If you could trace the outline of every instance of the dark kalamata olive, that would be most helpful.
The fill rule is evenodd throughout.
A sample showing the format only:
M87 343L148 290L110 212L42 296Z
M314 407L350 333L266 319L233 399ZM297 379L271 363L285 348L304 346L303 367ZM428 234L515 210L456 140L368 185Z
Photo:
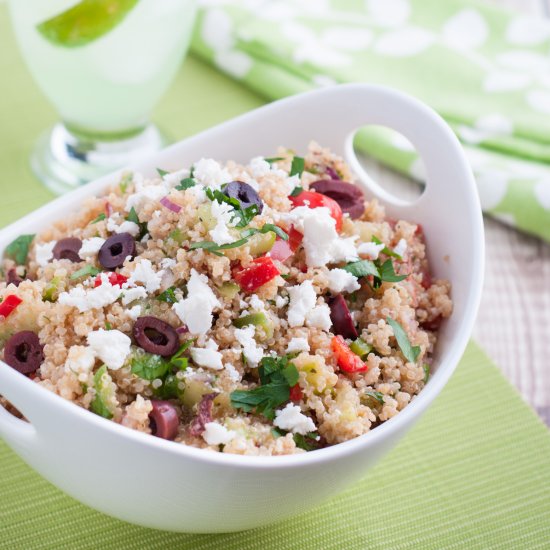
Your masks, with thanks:
M174 440L178 433L179 419L178 411L174 405L168 401L152 400L152 410L149 416L150 428L154 436L169 440Z
M206 424L212 421L212 413L213 401L217 395L216 393L211 393L203 396L197 408L197 414L191 423L189 429L190 435L197 437L201 435L204 432Z
M319 180L310 184L310 188L335 200L339 205L344 213L347 213L352 219L356 219L362 216L364 212L364 195L361 189L356 185L340 180Z
M8 284L12 284L18 287L19 285L23 280L17 273L16 269L15 268L11 268L7 273L6 278L6 283Z
M240 203L243 209L255 205L258 207L258 213L261 213L263 208L263 203L257 192L248 184L240 181L232 181L226 185L223 192L228 197L237 199Z
M8 339L4 348L4 362L19 372L27 375L36 372L41 365L44 359L43 348L38 337L34 332L28 331L22 331L15 334Z
M174 355L177 351L179 347L179 337L175 329L165 322L153 316L144 316L137 319L133 328L133 335L137 345L147 352L165 357Z
M59 240L55 245L53 249L53 258L59 260L67 259L74 263L82 261L79 255L79 251L82 246L82 241L77 238L70 237Z
M350 312L344 298L340 293L330 300L329 305L331 313L330 315L333 325L333 332L338 335L340 335L345 338L350 338L354 339L358 337L358 334Z
M108 238L99 250L98 257L99 263L106 269L113 270L123 266L125 260L129 255L132 259L136 253L136 244L132 235L128 233L119 233Z

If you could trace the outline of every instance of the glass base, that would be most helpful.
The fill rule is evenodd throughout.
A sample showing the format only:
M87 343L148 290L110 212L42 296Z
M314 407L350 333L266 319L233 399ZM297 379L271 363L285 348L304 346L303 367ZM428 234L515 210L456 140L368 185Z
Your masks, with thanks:
M63 124L58 123L49 131L42 135L35 147L31 157L31 164L34 174L51 190L57 194L65 193L99 177L124 166L132 164L163 148L168 142L155 125L151 124L129 137L125 136L120 139L105 139L72 132Z

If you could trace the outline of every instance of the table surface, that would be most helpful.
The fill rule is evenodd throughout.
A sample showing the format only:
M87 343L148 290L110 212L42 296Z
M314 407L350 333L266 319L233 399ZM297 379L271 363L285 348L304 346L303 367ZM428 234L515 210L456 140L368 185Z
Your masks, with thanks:
M486 270L482 301L474 333L474 337L526 400L550 426L550 334L550 245L540 240L508 227L485 216L486 247ZM363 159L365 167L380 184L404 197L413 196L418 193L417 185L367 159ZM550 17L550 0L491 0L494 4L539 15L545 17Z

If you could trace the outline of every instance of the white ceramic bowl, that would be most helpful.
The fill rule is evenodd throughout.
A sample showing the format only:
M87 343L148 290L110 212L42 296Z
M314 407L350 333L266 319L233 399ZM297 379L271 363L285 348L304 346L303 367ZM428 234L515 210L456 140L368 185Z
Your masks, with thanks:
M288 98L256 110L176 144L133 168L149 176L157 166L174 170L203 157L244 161L258 155L272 154L280 144L303 152L311 138L344 156L361 179L368 195L379 197L389 215L421 223L425 231L433 273L452 282L454 313L441 329L434 362L434 373L424 390L406 409L369 433L351 441L303 455L275 457L254 457L220 454L189 447L133 431L95 415L47 391L0 361L0 393L12 402L31 422L22 422L0 407L0 435L24 461L64 492L95 509L129 522L158 529L202 533L225 532L254 528L304 512L359 480L379 458L389 451L415 423L445 385L465 349L476 316L482 285L484 239L481 212L473 178L457 139L439 116L413 98L381 87L356 84L334 87ZM351 138L359 127L370 124L384 125L399 131L415 145L427 167L427 188L421 197L410 204L397 200L367 178L354 155ZM101 192L118 177L115 173L60 198L0 231L0 250L21 233L36 232L78 207L84 198Z

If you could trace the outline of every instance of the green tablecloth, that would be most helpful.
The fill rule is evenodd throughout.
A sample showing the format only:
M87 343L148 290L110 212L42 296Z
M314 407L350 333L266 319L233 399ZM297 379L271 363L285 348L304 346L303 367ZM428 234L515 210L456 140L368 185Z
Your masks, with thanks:
M277 525L247 533L211 536L177 535L138 528L111 519L82 506L40 479L0 441L0 549L31 550L42 548L79 550L100 548L127 549L270 549L463 548L550 548L550 434L475 344L471 344L451 382L415 430L357 486L311 513ZM0 7L0 99L0 152L1 180L0 225L4 225L52 198L50 194L32 178L27 164L28 152L37 134L56 118L25 71L10 34L4 7ZM262 100L195 60L189 58L155 116L175 140L260 105Z

